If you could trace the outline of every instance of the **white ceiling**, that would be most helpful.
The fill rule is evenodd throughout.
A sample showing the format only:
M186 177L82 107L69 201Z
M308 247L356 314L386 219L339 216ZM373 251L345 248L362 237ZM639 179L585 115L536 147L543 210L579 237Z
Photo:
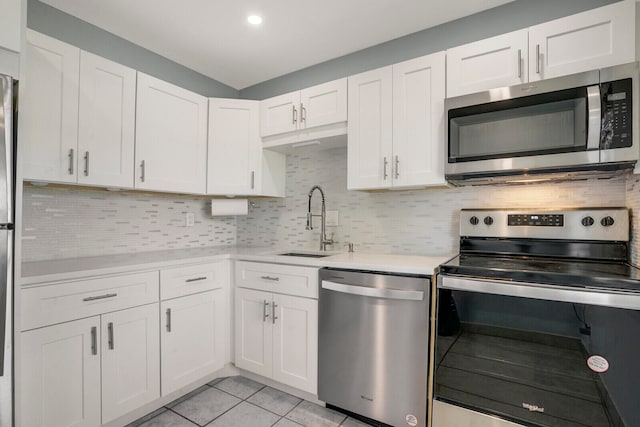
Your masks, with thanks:
M237 89L241 89L303 68L427 28L506 3L513 0L227 0L41 0L48 4L194 70ZM265 21L256 28L246 22L248 14L261 14Z

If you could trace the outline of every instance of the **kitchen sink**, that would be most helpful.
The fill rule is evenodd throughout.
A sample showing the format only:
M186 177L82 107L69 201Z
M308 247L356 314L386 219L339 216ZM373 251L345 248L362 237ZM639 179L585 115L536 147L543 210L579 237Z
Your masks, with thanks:
M310 258L321 258L326 257L331 255L333 254L325 254L309 253L289 252L285 252L277 255L284 256L307 257Z

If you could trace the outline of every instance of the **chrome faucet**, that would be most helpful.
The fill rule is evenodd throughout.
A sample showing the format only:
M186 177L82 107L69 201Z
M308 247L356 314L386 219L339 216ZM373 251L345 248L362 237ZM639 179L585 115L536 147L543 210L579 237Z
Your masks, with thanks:
M315 185L311 189L308 195L308 208L307 217L306 230L313 230L312 220L314 216L320 216L321 218L320 248L321 251L326 251L326 246L334 244L333 238L327 238L326 233L326 214L325 197L324 192L320 186ZM311 202L313 193L315 190L319 190L322 200L321 214L317 215L312 214L311 209Z

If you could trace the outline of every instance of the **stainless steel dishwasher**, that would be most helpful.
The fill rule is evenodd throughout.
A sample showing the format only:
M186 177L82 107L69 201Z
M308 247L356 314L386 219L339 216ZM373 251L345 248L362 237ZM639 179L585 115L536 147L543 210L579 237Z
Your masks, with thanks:
M378 422L394 426L426 426L427 412L427 385L428 369L430 276L399 275L371 272L322 268L320 273L319 320L319 348L318 397L329 406L357 414Z

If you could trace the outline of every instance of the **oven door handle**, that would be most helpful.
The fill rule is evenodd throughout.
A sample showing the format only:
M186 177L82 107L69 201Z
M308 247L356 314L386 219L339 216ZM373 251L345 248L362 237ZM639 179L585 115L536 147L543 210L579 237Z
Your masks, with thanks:
M636 310L640 310L640 294L606 291L595 289L580 289L542 284L506 281L485 280L475 278L471 279L444 275L439 275L437 281L437 288L442 289L459 290L463 291L537 299L581 304L602 306Z
M424 292L420 291L414 291L374 288L370 287L349 285L323 280L320 286L324 289L348 294L385 299L416 301L422 301L424 298Z

